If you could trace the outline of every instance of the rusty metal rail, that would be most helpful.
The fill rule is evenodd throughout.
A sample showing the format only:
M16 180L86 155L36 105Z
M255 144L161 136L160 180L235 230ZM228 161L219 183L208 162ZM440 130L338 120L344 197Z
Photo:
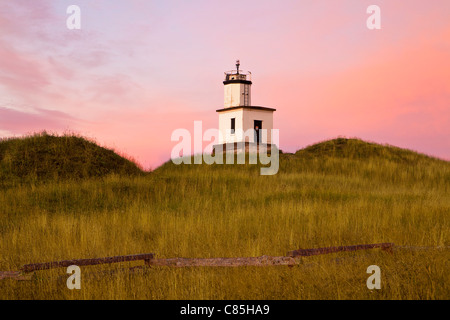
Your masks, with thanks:
M45 270L54 268L67 267L72 265L83 266L105 264L143 260L146 264L155 257L153 253L149 254L145 254L131 255L110 257L100 258L87 259L69 260L45 263L31 264L24 265L20 270L23 272L31 272L39 270Z
M293 251L288 252L288 256L290 257L309 256L325 254L333 253L337 252L348 251L365 250L377 248L391 252L394 245L393 243L380 243L378 244L372 244L360 245L346 246L330 247L311 249L301 249Z
M251 266L268 266L283 265L292 266L298 263L295 258L282 256L278 257L272 256L262 256L260 257L247 257L225 258L182 258L160 259L155 259L150 261L150 266L184 267L228 267Z
M125 262L142 260L146 263L142 267L154 267L158 266L169 267L228 267L251 266L272 266L279 265L292 266L298 264L301 257L333 253L338 252L344 252L379 248L386 251L391 252L394 247L394 243L379 243L377 244L370 244L346 246L330 247L310 249L301 249L288 252L287 256L272 256L250 257L216 258L181 258L155 259L153 253L132 255L98 258L88 259L66 260L46 263L28 264L21 267L19 271L14 271L0 272L0 279L11 278L19 279L26 277L25 274L40 270L44 270L63 267L67 267L73 265L84 266Z

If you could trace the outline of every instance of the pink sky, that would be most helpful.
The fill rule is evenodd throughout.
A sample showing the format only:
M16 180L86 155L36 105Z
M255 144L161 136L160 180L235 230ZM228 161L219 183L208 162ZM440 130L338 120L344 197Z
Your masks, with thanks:
M179 128L193 129L194 120L202 120L204 129L218 127L218 117L216 112L223 104L223 72L233 68L235 59L240 59L242 68L253 72L252 104L277 108L274 118L276 128L280 129L280 146L284 151L293 152L308 145L338 136L357 137L370 141L395 145L450 160L450 0L419 1L387 0L245 1L218 1L73 0L69 1L15 0L0 5L0 137L17 136L43 130L58 133L70 131L95 139L98 143L133 157L146 168L153 168L170 159L170 151L176 143L170 140L172 131ZM373 3L381 8L382 30L368 30L366 26L366 8ZM73 3L81 7L81 30L66 29L67 7Z

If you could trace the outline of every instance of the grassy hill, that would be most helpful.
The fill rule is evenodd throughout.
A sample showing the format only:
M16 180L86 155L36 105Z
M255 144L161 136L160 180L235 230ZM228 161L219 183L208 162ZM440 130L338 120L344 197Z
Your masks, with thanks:
M318 143L297 151L294 155L302 157L331 157L353 159L359 159L380 158L384 160L408 163L416 163L419 161L433 161L437 159L413 151L392 146L366 142L359 139L336 138L336 139L330 140Z
M84 179L92 177L101 177L110 174L131 175L142 174L141 169L133 162L117 154L113 151L102 147L84 138L72 135L56 136L42 133L24 138L13 138L0 141L0 180L5 181L43 181L51 179Z
M160 258L185 257L237 257L285 254L294 249L387 242L408 246L450 246L450 162L436 159L407 150L368 143L355 139L335 139L311 146L292 154L280 154L280 170L274 176L260 176L259 165L175 165L169 161L148 175L130 174L139 170L117 171L100 179L94 174L81 175L84 179L61 179L59 173L42 184L23 183L0 189L0 270L17 270L25 263L100 257L153 252ZM371 252L343 253L305 258L299 267L189 268L153 268L143 274L120 273L95 279L84 277L81 291L70 291L65 287L65 269L38 273L38 282L22 283L11 281L0 281L0 299L446 299L450 290L450 277L448 271L449 252L436 250L399 250L392 255L376 250ZM374 264L380 266L382 273L382 290L371 291L366 288L367 267ZM9 151L9 160L2 156L2 163L11 163L17 153L28 159L37 159L45 156L24 151L19 145L24 141L16 140L15 154ZM63 168L83 168L84 159L76 158L80 165L72 166L68 157ZM55 282L52 277L63 276L64 282ZM98 267L91 267L82 272L96 271ZM40 170L54 172L51 166ZM16 180L21 175L9 173ZM91 146L87 141L80 144Z

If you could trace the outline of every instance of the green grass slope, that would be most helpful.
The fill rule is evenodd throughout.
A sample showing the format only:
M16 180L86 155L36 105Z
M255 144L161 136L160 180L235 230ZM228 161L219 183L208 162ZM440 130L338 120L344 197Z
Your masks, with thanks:
M260 176L259 165L174 165L171 160L148 175L110 175L102 179L92 178L81 179L78 184L62 179L50 179L44 184L23 183L0 189L0 270L18 270L23 264L73 259L93 258L142 253L155 253L157 258L190 257L246 257L268 255L280 256L295 249L388 242L406 246L450 246L450 163L413 152L351 139L335 139L306 148L294 154L281 154L279 172L272 176ZM351 252L304 258L297 267L187 268L173 268L153 267L140 275L123 272L90 279L88 273L103 270L97 266L83 268L82 290L67 290L65 269L39 272L36 282L0 281L0 299L295 299L447 299L450 291L449 250L409 250L403 249L390 254L379 250ZM382 269L382 290L367 290L367 266L376 264ZM59 276L64 278L60 283L51 279Z
M133 162L120 156L113 151L102 147L81 137L71 135L57 136L41 133L23 138L13 138L0 141L0 181L22 181L43 181L51 179L79 179L104 176L109 174L134 175L142 173L141 169Z
M409 163L415 163L419 161L433 161L437 159L410 150L388 145L384 145L366 142L362 140L353 138L338 138L314 144L303 149L299 150L295 153L296 156L307 157L332 157L352 159L358 159L381 158L388 161L393 161Z

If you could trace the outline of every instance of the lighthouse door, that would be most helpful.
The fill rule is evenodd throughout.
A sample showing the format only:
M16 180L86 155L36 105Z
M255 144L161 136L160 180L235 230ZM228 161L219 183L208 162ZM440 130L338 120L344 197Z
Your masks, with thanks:
M255 141L258 145L259 144L261 140L261 136L262 122L261 120L254 120L254 126L255 136L254 143Z

